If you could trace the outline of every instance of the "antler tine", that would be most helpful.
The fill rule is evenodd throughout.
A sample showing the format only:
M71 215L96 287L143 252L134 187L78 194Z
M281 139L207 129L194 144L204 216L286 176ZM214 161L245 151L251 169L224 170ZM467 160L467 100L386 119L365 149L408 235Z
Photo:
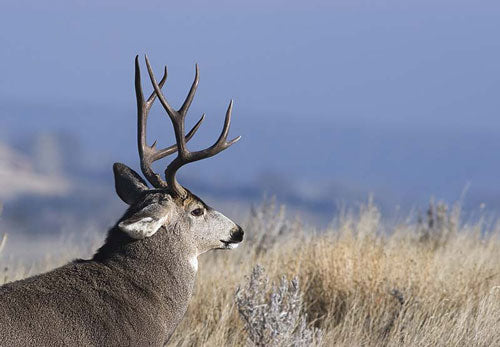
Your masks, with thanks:
M189 162L195 161L207 158L215 155L224 150L241 139L241 135L227 142L227 136L229 131L231 119L232 114L233 100L231 100L226 113L224 124L223 128L219 137L215 143L211 146L203 150L195 152L190 152L189 159L188 157Z
M141 166L141 170L148 181L156 188L166 187L166 182L164 182L158 174L154 173L151 166L153 162L152 155L155 151L155 144L151 147L146 144L146 136L147 116L153 101L154 101L154 97L148 99L149 103L144 100L144 96L142 90L140 69L138 56L135 57L135 85L137 104L137 112L138 116L137 131L138 148ZM163 78L166 80L166 73Z
M179 110L179 114L180 113L185 116L193 100L199 81L199 69L198 64L195 64L195 78L193 82L189 92L183 104Z
M165 171L165 176L169 187L183 196L186 194L184 189L176 180L175 176L178 169L188 163L211 157L226 149L241 139L241 135L227 142L227 136L229 131L233 101L231 100L228 108L226 114L224 125L218 140L210 147L200 151L190 152L186 149L185 151L179 151L178 156L170 163Z
M241 139L241 135L228 142L226 141L229 130L231 120L233 104L233 100L231 100L227 109L225 119L224 126L220 136L215 145L219 145L224 146L223 150L227 148Z
M150 96L146 102L147 106L148 104L148 109L150 109L157 95L154 89ZM167 66L164 66L164 71L163 76L159 83L159 87L162 88L166 80L167 76Z
M161 103L171 118L176 116L179 113L171 106L170 106L161 92L161 88L158 84L155 78L148 58L146 54L145 56L145 60L148 72L151 82L153 85L155 91Z
M139 64L138 56L136 56L135 63L135 85L137 102L138 118L138 147L141 165L141 170L150 183L157 188L163 188L167 186L167 183L161 179L160 175L154 173L151 167L152 163L169 155L177 151L177 145L173 145L163 149L159 150L156 149L156 140L152 146L148 146L146 140L147 117L157 95L157 94L154 90L146 102L144 99L141 83L140 67ZM189 141L199 128L204 118L204 114L186 136L184 140ZM161 90L166 80L167 76L167 67L165 66L163 76L158 86Z
M156 161L176 152L177 150L177 144L175 144L161 150L158 150L155 154L152 161ZM204 120L205 114L202 115L202 116L185 137L186 142L190 140L197 131L201 125L202 121Z
M185 164L213 156L237 142L242 137L238 137L228 142L227 137L229 130L233 104L232 99L229 105L226 114L223 129L218 139L213 145L206 149L194 152L190 152L186 146L186 139L184 136L185 127L184 122L187 111L193 100L199 80L199 71L196 64L196 73L194 81L188 94L181 108L177 111L168 103L161 91L161 86L157 83L147 56L145 58L151 82L160 101L170 118L173 126L177 144L178 156L166 167L165 174L167 184L170 189L181 196L185 197L187 193L185 189L178 183L175 177L177 170Z

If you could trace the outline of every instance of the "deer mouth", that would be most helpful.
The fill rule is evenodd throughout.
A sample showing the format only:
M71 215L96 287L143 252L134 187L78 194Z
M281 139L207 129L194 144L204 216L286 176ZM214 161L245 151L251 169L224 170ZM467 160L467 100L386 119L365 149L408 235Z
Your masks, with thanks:
M238 247L241 241L228 241L220 240L223 245L222 249L234 249Z
M229 240L219 240L221 241L223 245L222 249L233 249L238 247L239 243L241 243L243 240L244 233L243 229L239 226L237 226L236 230L232 232Z

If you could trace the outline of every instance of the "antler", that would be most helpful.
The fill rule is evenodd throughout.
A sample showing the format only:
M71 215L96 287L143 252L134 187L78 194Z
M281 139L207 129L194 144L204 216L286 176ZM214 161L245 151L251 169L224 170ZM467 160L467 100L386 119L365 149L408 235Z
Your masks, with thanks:
M150 110L156 98L155 90L146 101L143 95L141 81L140 69L138 56L135 57L135 87L137 102L138 126L137 124L138 149L140 158L141 170L149 182L156 188L163 188L168 185L159 175L152 170L152 163L165 157L177 151L177 145L173 145L160 150L156 149L156 140L152 146L147 145L146 138L147 119ZM200 119L185 137L185 142L189 141L199 128L204 118L204 114ZM163 86L167 77L167 69L165 65L163 76L158 86L159 91Z
M203 150L191 152L187 149L186 144L193 130L190 131L187 136L184 136L185 132L185 117L194 97L199 81L199 71L197 63L196 68L195 78L188 94L183 104L179 110L175 110L167 101L161 91L163 77L158 85L147 57L145 55L145 59L149 75L155 91L162 105L171 119L175 134L178 154L176 158L170 163L165 171L166 183L171 190L184 198L187 194L185 189L178 183L175 176L178 169L188 163L211 157L226 149L241 138L240 136L228 142L227 137L229 130L233 101L230 102L227 110L223 129L217 141L211 146ZM200 120L193 129L197 130ZM203 113L201 120L205 117Z

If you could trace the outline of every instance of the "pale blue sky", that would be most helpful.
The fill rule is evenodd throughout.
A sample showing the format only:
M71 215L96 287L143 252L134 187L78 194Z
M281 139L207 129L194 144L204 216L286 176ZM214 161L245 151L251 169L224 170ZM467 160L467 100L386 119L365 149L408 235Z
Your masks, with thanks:
M1 73L0 94L1 98L51 102L59 100L117 104L132 103L130 83L132 58L136 54L148 53L158 70L163 63L168 63L171 71L170 84L173 99L180 97L192 78L194 61L200 64L202 76L199 104L205 106L212 98L214 105L231 97L236 99L242 108L259 112L280 111L295 117L348 117L418 123L432 119L453 119L455 123L489 125L500 102L495 96L500 84L500 3L491 1L399 1L351 1L326 2L252 1L252 5L236 5L228 1L193 2L180 6L164 1L143 2L112 1L105 5L93 1L61 2L16 1L14 6L7 2L0 14Z

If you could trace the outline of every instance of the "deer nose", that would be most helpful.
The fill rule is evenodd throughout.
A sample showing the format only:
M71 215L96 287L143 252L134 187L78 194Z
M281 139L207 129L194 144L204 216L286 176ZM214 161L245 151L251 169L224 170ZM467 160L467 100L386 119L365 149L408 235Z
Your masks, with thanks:
M236 230L231 233L231 242L240 242L243 240L244 232L242 228L238 225L237 226Z

